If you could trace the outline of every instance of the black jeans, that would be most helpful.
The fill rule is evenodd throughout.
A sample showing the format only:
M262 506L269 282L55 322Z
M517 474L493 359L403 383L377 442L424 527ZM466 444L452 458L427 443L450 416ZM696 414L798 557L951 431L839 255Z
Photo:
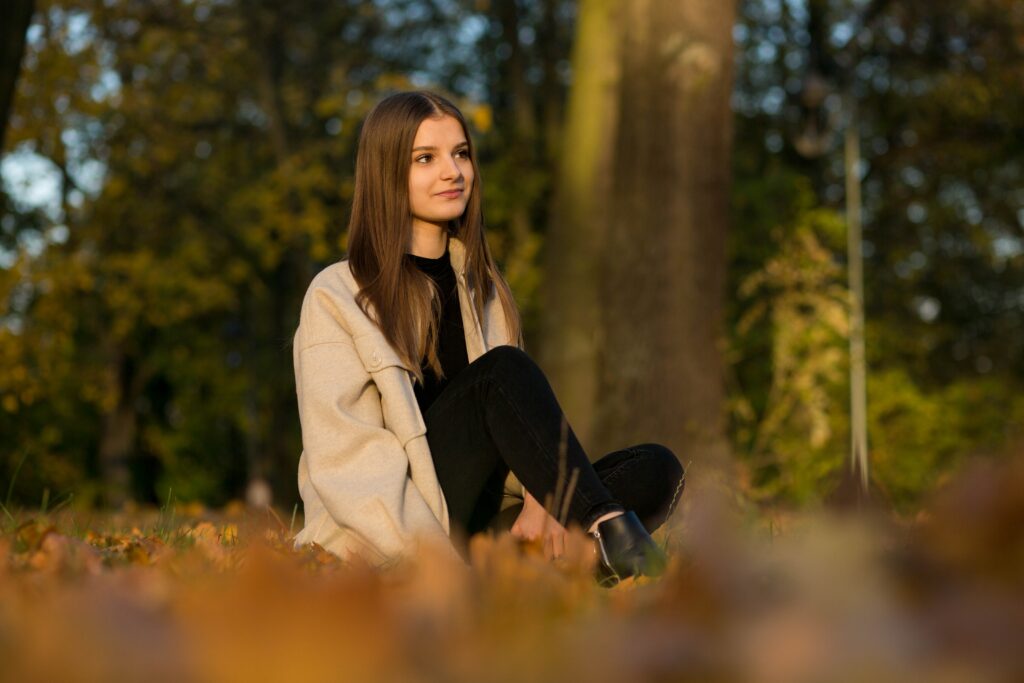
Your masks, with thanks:
M452 527L468 536L496 525L503 497L504 483L510 468L524 486L540 503L557 502L547 509L554 517L575 523L586 529L600 516L613 511L634 510L649 532L660 526L671 512L683 484L683 469L671 450L658 444L642 444L613 452L592 464L567 423L547 378L527 353L513 346L499 346L485 353L456 375L424 414L428 440L439 482L447 501ZM573 482L567 505L563 494ZM555 498L558 483L562 483L559 497Z

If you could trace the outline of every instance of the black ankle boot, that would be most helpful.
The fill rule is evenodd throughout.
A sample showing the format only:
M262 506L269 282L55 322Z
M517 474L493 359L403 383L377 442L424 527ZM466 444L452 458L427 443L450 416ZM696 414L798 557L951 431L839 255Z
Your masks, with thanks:
M595 539L599 556L597 578L602 585L613 586L621 580L631 576L643 575L653 577L658 576L664 572L667 560L663 552L653 540L633 510L622 515L599 523L592 535Z

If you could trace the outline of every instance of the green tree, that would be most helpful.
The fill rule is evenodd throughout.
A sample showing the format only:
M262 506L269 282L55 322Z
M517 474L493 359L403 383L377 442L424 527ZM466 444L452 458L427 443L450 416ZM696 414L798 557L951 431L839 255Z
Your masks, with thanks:
M30 501L44 485L74 488L88 499L163 498L168 490L214 503L243 494L249 482L271 481L279 501L295 500L294 472L300 445L289 347L303 293L316 270L342 256L345 204L350 195L355 128L380 90L411 85L406 77L424 56L414 28L441 22L437 15L416 16L412 3L315 2L302 5L243 1L160 3L42 3L33 27L8 143L13 155L32 154L56 166L60 180L60 215L41 215L32 239L30 207L14 207L21 231L13 264L3 270L0 294L7 303L0 348L10 365L0 377L5 437L3 471L9 478L26 455L14 493Z
M815 0L804 3L743 3L736 31L740 74L734 99L737 109L735 226L730 246L731 290L737 292L750 277L765 279L772 264L799 246L796 231L771 232L777 225L799 226L804 208L840 211L844 200L841 149L835 142L844 116L839 95L846 92L857 102L863 160L867 313L869 434L875 468L872 483L896 504L906 508L966 454L1004 449L1024 425L1014 407L1007 408L997 429L984 397L1021 393L1020 306L1022 266L1020 172L1020 90L1007 85L1019 80L1024 59L1019 38L1024 32L1021 9L1014 3L987 0L914 4ZM835 385L820 375L817 390L833 396L830 438L822 448L812 446L808 425L790 421L752 462L752 481L759 491L792 500L825 495L838 478L836 464L846 452L845 385ZM773 410L769 396L777 385L778 333L763 316L757 323L738 327L757 299L737 297L729 309L735 356L733 405L751 408L734 419L734 431L741 444L754 432L750 425ZM838 264L845 258L840 242L825 240ZM823 340L811 356L828 357L836 346ZM805 438L803 463L792 463L792 448ZM807 159L798 151L818 146L824 155ZM809 106L823 86L825 98L818 107ZM951 402L964 412L955 419L946 405ZM807 187L814 201L795 201Z

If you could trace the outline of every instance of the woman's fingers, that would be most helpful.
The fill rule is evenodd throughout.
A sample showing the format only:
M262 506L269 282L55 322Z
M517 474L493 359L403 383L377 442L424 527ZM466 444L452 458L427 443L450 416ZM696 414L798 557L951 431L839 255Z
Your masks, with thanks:
M528 541L540 539L543 553L546 558L551 559L562 557L565 552L565 541L566 531L564 527L541 506L535 501L528 500L509 531L516 538Z
M566 531L559 525L548 526L544 535L544 550L546 558L551 559L555 559L564 555L565 551L565 539Z
M542 537L545 532L543 515L539 515L534 511L530 511L524 510L519 516L510 529L510 533L516 538L527 541L535 540Z

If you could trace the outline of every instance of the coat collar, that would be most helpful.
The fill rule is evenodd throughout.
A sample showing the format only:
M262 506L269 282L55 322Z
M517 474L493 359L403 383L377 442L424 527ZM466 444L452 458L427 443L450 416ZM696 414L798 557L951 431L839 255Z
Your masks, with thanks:
M457 238L453 236L449 236L449 242L448 247L451 263L455 272L461 275L465 274L466 249L464 244Z
M459 281L459 296L468 353L474 358L486 351L481 324L476 312L472 292L465 277L466 257L466 248L463 242L454 236L449 236L448 248L450 261ZM408 367L390 345L377 324L364 315L356 318L366 323L353 333L356 348L368 372L377 372L387 367L398 366L411 372L412 368ZM353 297L359 290L359 286L348 268L350 287Z

